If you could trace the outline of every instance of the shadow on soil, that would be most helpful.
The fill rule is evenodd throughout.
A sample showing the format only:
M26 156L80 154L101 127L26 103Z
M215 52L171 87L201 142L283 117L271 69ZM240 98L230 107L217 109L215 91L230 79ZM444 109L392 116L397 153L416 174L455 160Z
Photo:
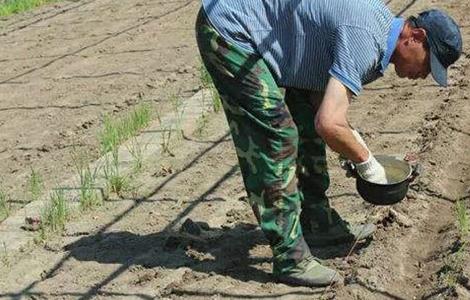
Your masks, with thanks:
M194 271L210 274L218 274L231 277L243 281L255 281L261 283L273 282L273 279L270 274L255 267L263 263L270 263L271 257L250 255L250 250L260 245L267 245L267 241L257 226L253 224L239 223L230 229L210 228L206 222L190 222L184 230L185 225L177 232L166 231L145 235L140 235L125 231L102 233L82 238L75 242L64 247L70 256L80 261L93 261L103 264L137 265L147 268L161 267L167 269L175 269L186 266ZM352 245L344 244L333 247L312 248L312 252L319 258L326 259L346 256Z
M65 250L70 251L71 256L80 261L94 261L104 264L138 265L148 268L162 267L166 269L176 269L182 267L188 267L194 271L211 274L215 273L247 281L251 280L263 283L272 281L270 275L261 270L254 268L254 265L269 261L270 257L256 257L250 256L250 250L257 245L261 245L266 243L261 232L252 224L240 223L233 228L225 230L206 227L197 234L191 234L184 231L176 232L162 232L146 235L139 235L125 231L106 233L85 237L65 247Z

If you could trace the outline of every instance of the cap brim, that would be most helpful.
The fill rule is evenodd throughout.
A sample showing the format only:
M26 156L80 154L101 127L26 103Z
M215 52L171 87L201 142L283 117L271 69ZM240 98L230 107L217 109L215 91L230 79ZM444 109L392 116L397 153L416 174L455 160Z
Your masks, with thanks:
M431 71L434 79L440 86L447 87L448 83L447 78L447 70L440 62L435 54L431 51L430 56Z

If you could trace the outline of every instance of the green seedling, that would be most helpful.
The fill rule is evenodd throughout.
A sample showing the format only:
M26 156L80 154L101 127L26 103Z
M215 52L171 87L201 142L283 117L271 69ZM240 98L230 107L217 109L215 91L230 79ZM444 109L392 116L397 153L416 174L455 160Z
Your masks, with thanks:
M119 164L119 157L118 150L114 149L110 154L106 156L104 170L104 175L106 180L108 191L121 195L123 191L129 190L130 183L128 178L120 173Z
M203 137L207 132L207 127L209 120L209 116L208 114L203 112L199 118L197 120L197 124L195 134L199 137Z
M46 237L46 232L52 232L56 233L61 232L64 230L67 219L69 215L69 210L66 199L65 195L64 190L60 189L56 189L52 194L48 202L44 208L41 214L41 226L40 230L42 236Z
M31 169L31 173L27 183L28 187L29 197L30 195L29 201L37 201L42 193L44 188L44 185L42 177L39 172L38 172L32 168Z
M211 89L212 101L212 107L215 113L220 112L222 108L222 104L220 96L218 92L215 88L213 85Z
M143 146L139 143L135 137L133 138L132 138L127 148L133 159L133 171L138 172L142 169L143 165L143 153L146 149L148 145L148 144Z
M104 127L99 137L102 153L104 154L112 151L125 141L135 135L149 124L152 117L152 112L148 104L143 104L137 106L134 110L122 118L118 119L113 119L109 116L105 116L104 121Z
M212 86L212 80L209 73L206 68L203 62L201 60L200 64L199 73L201 84L203 88L208 88L211 84Z
M119 145L120 141L119 130L117 125L116 124L117 122L110 117L105 115L104 119L103 126L104 127L99 137L100 142L101 146L101 150L103 154L107 153L115 148Z
M7 16L13 14L19 13L30 10L34 8L42 5L48 3L55 2L58 0L4 0L0 5L0 16L2 17Z
M155 111L155 116L160 126L162 123L162 112L161 108L156 108Z
M459 242L457 251L445 259L445 266L441 275L441 279L444 285L450 288L455 288L460 281L465 263L466 263L467 249L468 238L470 231L470 222L467 208L465 203L461 201L457 201L455 209L456 209L456 219L457 227L459 234Z
M85 154L74 149L72 153L72 158L73 164L78 175L80 180L79 193L80 208L83 210L88 210L101 205L102 203L102 199L99 195L98 191L95 185L97 174L100 168L96 167L93 171L90 167L88 162L89 160Z
M0 187L0 221L2 221L9 216L10 212L10 206L8 202L8 196L6 192L4 191L2 187Z
M218 92L216 89L211 77L209 73L202 62L201 61L200 68L200 78L201 84L204 89L209 90L212 102L212 108L214 112L218 112L221 110L222 106L221 100ZM204 99L205 95L203 92L203 97Z
M127 123L128 130L126 136L126 138L133 136L137 133L144 128L148 126L152 118L152 113L149 104L141 104L134 109L130 114L130 115L125 123Z
M184 104L181 98L176 96L177 95L170 96L170 100L174 115L175 115L175 127L177 128L173 129L178 133L178 138L180 138L183 136L182 127L182 121L184 113L184 109L183 104Z

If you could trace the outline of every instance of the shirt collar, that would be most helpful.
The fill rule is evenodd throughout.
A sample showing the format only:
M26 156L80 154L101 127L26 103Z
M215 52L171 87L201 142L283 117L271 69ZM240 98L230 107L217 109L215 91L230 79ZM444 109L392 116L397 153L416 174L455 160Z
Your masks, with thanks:
M395 50L398 40L399 37L404 25L404 19L402 18L395 18L392 20L392 24L389 33L387 43L387 49L385 53L381 62L381 66L380 71L383 74L388 66L393 53Z

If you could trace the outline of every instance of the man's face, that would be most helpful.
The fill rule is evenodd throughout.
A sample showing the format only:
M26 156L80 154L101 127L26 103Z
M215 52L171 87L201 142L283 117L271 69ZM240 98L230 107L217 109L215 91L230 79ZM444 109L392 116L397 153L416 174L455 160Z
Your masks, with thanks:
M430 60L430 52L426 45L426 35L424 30L418 28L416 29L412 29L410 36L399 41L397 47L397 56L395 62L395 70L398 76L402 78L416 79L420 78L424 79L431 73Z

